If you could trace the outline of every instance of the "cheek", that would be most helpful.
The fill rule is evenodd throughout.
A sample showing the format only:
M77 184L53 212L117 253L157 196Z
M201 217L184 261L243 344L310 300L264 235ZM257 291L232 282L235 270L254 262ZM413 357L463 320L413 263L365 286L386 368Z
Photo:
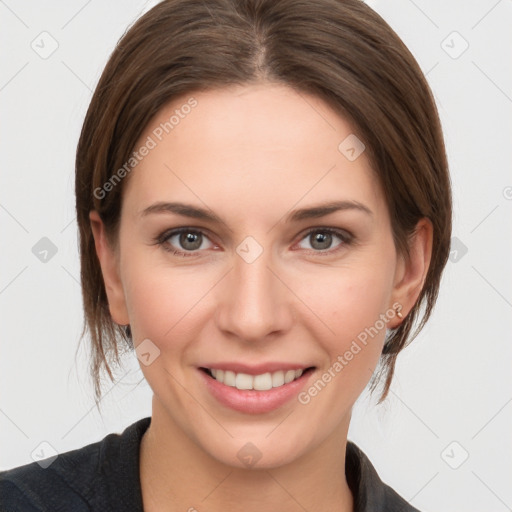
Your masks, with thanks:
M310 305L315 314L314 327L314 336L329 358L322 371L337 376L332 380L336 382L332 388L338 390L336 401L341 407L345 406L363 390L374 371L380 357L387 330L386 318L393 318L393 312L389 310L392 287L392 268L387 269L376 265L346 267L338 269L320 279L311 277L302 281L302 292L307 295L306 304ZM342 395L348 401L343 403ZM328 374L325 379L330 379Z
M154 339L157 344L163 344L167 340L173 340L172 346L176 347L182 337L181 332L187 325L187 332L190 332L190 317L197 313L196 309L201 307L200 299L209 288L204 276L193 272L192 268L178 271L167 266L157 264L145 255L138 256L134 251L126 261L124 267L125 274L124 279L126 300L132 331L140 338Z
M356 336L364 329L373 325L388 309L392 291L392 272L385 271L380 267L355 268L355 266L334 269L323 275L304 276L301 280L300 296L304 298L304 302L315 314L319 320L323 320L325 333L331 332L334 338L342 340Z
M205 320L202 309L204 303L201 299L210 287L203 277L202 284L196 276L167 268L132 264L127 275L129 285L125 288L129 305L128 310L135 347L148 338L157 348L151 350L159 355L148 365L140 365L145 378L155 394L161 397L166 396L174 410L186 411L188 407L189 395L181 393L179 383L186 382L190 356L187 348L191 341L199 337L201 328Z

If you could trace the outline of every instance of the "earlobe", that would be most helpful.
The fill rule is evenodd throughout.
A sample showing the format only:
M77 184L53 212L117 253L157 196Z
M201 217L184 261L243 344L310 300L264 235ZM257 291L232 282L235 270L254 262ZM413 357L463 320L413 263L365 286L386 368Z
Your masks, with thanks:
M97 256L100 263L111 315L114 322L120 325L125 325L129 323L123 286L120 277L119 263L116 252L110 245L107 238L104 225L97 211L92 210L89 215Z
M433 234L433 226L429 219L423 218L418 223L412 236L409 241L409 256L400 256L400 260L397 266L397 271L395 275L395 281L391 304L397 303L401 306L400 311L403 318L396 317L389 327L392 328L398 327L403 320L414 306L422 290L430 264L431 258Z

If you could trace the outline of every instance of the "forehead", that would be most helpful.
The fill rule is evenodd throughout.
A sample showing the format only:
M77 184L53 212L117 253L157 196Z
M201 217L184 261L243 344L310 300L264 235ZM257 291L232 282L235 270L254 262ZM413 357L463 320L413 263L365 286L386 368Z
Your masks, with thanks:
M320 99L283 85L258 84L237 86L188 94L175 99L160 110L147 126L135 147L139 148L146 144L152 147L133 170L125 192L125 199L137 206L138 210L156 200L184 199L194 201L210 199L219 206L228 207L228 202L245 204L245 211L259 213L270 207L290 208L299 201L311 202L344 199L375 203L382 202L382 195L375 175L364 152L354 160L354 151L347 153L347 149L361 150L352 126Z

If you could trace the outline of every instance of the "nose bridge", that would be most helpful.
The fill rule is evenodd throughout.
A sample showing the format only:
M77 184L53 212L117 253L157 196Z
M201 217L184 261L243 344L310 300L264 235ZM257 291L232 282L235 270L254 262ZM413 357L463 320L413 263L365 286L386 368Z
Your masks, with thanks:
M273 332L286 329L289 325L290 313L287 309L286 296L283 284L275 276L272 261L272 250L263 248L253 237L247 237L237 248L233 261L233 267L223 289L223 297L220 303L221 310L218 314L220 328L230 332L245 340L258 340Z

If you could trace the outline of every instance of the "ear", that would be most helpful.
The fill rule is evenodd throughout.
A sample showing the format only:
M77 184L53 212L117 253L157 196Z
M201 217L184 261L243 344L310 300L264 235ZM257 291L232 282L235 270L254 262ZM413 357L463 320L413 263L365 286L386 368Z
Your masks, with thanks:
M400 304L403 318L397 316L390 321L389 328L397 328L403 320L414 306L420 294L427 275L431 259L433 234L433 226L429 219L423 218L417 224L414 232L412 236L409 240L409 257L400 255L396 269L391 305Z
M110 313L114 322L120 325L125 325L129 324L129 320L126 305L119 269L119 261L116 252L109 244L107 239L104 225L97 211L92 210L89 215L91 223L91 227L94 238L96 251L100 264L103 276L109 307Z

